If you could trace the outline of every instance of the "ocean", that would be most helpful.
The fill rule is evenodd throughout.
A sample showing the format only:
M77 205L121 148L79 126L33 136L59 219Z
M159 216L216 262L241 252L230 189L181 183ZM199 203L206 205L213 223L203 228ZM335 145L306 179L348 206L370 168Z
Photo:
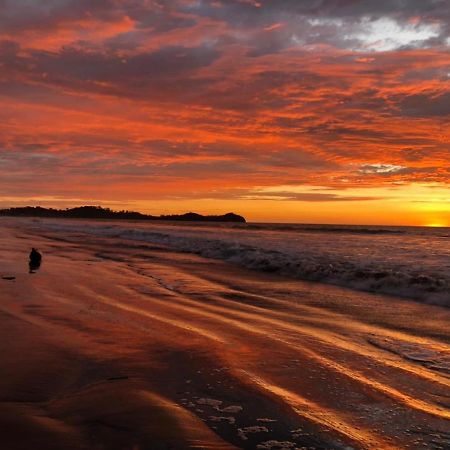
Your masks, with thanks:
M357 290L393 295L442 306L450 307L450 228L334 225L278 224L250 223L244 224L224 223L220 224L153 222L62 220L23 219L43 231L54 233L86 233L90 235L133 241L141 241L179 251L193 253L203 257L217 259L255 270L275 273L292 278L342 286Z

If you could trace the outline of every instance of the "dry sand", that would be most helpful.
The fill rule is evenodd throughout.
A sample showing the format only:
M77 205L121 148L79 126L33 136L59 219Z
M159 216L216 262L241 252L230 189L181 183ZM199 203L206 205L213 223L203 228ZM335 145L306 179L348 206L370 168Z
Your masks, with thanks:
M315 284L298 282L236 268L225 264L142 244L66 234L39 235L30 230L31 221L1 219L0 230L0 284L0 448L5 450L52 449L242 449L395 449L450 448L450 313L446 309ZM37 273L28 274L27 253L33 245L44 253L43 265Z

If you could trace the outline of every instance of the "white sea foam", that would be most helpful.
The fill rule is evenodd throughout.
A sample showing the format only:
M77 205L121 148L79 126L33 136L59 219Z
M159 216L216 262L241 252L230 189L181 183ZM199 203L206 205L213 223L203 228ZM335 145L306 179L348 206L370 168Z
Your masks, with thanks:
M385 227L362 227L248 224L208 225L195 226L188 224L111 222L105 223L50 220L31 224L55 232L80 232L100 236L139 241L166 246L179 251L190 252L209 258L219 259L253 269L276 273L301 279L335 284L355 289L401 296L450 307L450 229L440 229Z
M257 445L257 449L266 450L294 450L297 448L295 443L294 442L286 441L282 441L270 440Z
M397 339L376 336L372 336L367 340L374 345L389 351L411 361L424 365L430 369L450 374L450 351L445 347L436 348L433 344L408 342Z
M265 433L269 432L268 428L263 426L249 426L251 427L240 428L238 429L238 433L239 437L243 440L248 440L248 435L258 433L265 432Z
M209 419L210 421L215 422L226 422L232 425L235 424L236 420L234 417L230 416L210 416Z
M197 404L202 405L204 405L214 407L220 407L220 404L221 406L223 402L222 401L208 398L201 398L197 400Z
M226 413L235 414L242 411L244 407L236 405L232 405L224 408L216 407L214 408L220 412Z

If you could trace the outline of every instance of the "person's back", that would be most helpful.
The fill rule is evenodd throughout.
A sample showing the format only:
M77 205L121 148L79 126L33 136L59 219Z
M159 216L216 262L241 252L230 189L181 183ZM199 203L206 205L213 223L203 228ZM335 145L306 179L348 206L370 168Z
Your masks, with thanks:
M40 263L42 259L42 255L34 248L33 247L29 255L30 263L34 264L38 264Z

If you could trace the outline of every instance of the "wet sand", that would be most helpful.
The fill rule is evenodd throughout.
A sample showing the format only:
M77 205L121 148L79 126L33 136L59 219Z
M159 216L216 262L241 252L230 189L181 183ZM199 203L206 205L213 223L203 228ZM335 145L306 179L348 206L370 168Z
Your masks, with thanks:
M141 243L95 238L79 234L33 232L20 221L2 219L0 226L0 278L0 441L4 449L214 449L441 449L450 448L450 313L447 309L339 288L284 279ZM28 274L27 253L33 245L44 253L43 265L36 274Z

